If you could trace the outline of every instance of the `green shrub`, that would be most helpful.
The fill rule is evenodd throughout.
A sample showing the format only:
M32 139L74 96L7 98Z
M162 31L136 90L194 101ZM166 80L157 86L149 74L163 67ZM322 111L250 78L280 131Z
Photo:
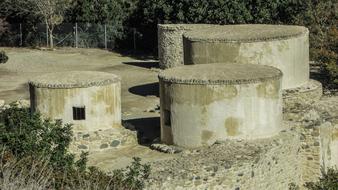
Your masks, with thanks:
M338 170L336 169L330 168L325 172L326 171L322 171L322 177L320 177L318 182L309 182L305 184L305 187L309 189L310 190L337 190L338 188Z
M321 63L322 69L325 78L321 81L326 88L333 88L337 89L338 85L338 29L338 14L337 9L338 3L334 0L321 1L315 0L307 0L302 3L300 7L301 11L297 14L293 14L293 18L292 23L294 24L303 25L309 28L310 32L310 53L311 59L320 63Z
M75 156L67 151L72 138L71 125L63 125L61 121L53 121L41 119L40 113L31 113L29 109L25 108L19 108L13 104L11 107L0 112L0 150L2 154L0 162L0 178L1 188L8 189L92 189L128 189L133 190L142 189L144 185L144 180L148 178L150 170L150 166L141 164L139 158L135 158L131 165L124 169L116 170L109 174L102 172L97 167L86 167L88 153L82 153L79 160L75 160Z
M38 156L44 158L48 158L49 163L54 167L52 168L64 169L71 168L74 163L74 155L67 152L67 149L71 141L72 137L71 125L63 125L61 121L42 120L40 114L36 113L31 113L28 108L19 108L16 106L12 105L12 107L0 113L0 144L5 147L7 151L11 152L18 160L25 157L33 157Z
M5 63L8 61L8 57L4 51L0 51L0 64Z

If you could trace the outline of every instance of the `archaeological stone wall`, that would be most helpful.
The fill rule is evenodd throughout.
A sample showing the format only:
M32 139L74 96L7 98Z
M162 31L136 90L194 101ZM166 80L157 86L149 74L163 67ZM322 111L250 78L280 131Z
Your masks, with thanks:
M193 150L185 150L178 158L171 160L159 161L151 164L153 169L149 179L146 185L146 189L210 189L241 190L274 189L288 189L290 184L300 185L300 176L301 176L299 164L298 154L300 142L298 134L295 131L287 130L274 137L266 139L250 141L227 141L218 143L208 148Z
M188 31L191 31L206 28L219 26L218 25L204 24L159 24L158 27L158 48L159 64L161 69L165 69L183 65L183 34Z

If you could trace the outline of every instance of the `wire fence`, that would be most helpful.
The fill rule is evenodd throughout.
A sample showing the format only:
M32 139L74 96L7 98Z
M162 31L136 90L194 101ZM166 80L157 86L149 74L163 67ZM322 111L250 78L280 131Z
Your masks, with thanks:
M63 23L57 26L56 26L53 32L53 43L55 47L64 47L62 46L81 48L97 48L114 49L117 44L117 40L121 39L126 36L128 36L128 38L125 42L129 48L137 49L137 42L140 35L135 28L116 28L113 26L105 24L81 23ZM18 23L16 24L9 24L5 27L5 31L0 33L0 46L15 47L25 47L30 46L49 47L50 43L50 35L45 24L33 24Z

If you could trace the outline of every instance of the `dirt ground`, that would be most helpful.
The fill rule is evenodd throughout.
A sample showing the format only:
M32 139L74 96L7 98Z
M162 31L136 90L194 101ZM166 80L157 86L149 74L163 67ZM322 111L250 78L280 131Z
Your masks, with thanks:
M100 71L112 73L118 75L122 78L122 116L123 122L131 124L144 131L145 135L151 140L158 136L160 132L160 121L158 112L149 111L154 109L159 105L158 78L157 80L158 65L157 61L143 58L139 59L126 56L113 52L97 49L80 49L68 48L58 49L54 51L46 51L22 48L0 48L4 49L9 57L9 61L5 64L0 64L0 99L4 100L8 103L21 99L29 99L29 94L27 81L33 77L50 72L63 71L79 71L83 70L90 71ZM146 146L136 146L123 150L101 152L94 155L90 155L90 164L99 166L103 169L108 170L127 166L134 156L141 157L144 162L169 158L168 155L151 150Z

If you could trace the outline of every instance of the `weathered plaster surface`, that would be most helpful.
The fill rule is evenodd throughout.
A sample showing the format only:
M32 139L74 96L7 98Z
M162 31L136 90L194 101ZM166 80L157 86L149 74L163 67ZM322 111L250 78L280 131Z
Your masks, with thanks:
M205 29L199 31L200 34L198 39L191 37L195 35L198 31L188 32L184 34L184 64L188 65L195 64L218 63L234 63L259 64L273 66L280 69L283 73L283 89L286 89L298 87L307 83L309 79L309 50L308 31L292 36L283 38L279 38L276 35L276 39L272 38L262 39L259 38L253 41L246 41L241 34L240 39L236 40L236 37L230 41L211 37L207 33L213 29ZM227 38L227 33L220 33L226 38ZM216 28L212 30L216 30L222 31L222 28ZM247 31L244 36L251 37ZM205 33L205 39L202 38Z
M92 131L100 129L108 129L114 127L120 127L121 123L121 101L120 96L121 90L120 83L116 82L105 86L94 86L86 88L68 88L62 89L42 88L31 86L31 97L33 109L40 112L44 118L58 119L62 119L64 123L70 123L74 124L73 129L76 131ZM85 106L86 114L86 120L73 120L73 106Z
M212 145L216 140L235 139L251 139L269 137L275 135L282 130L281 122L282 118L282 109L280 80L258 84L252 84L227 86L221 85L195 85L171 84L165 91L165 96L169 96L170 104L164 106L163 113L165 108L171 113L171 127L163 125L163 131L162 140L170 142L170 136L172 136L172 141L175 145L192 148L204 145ZM163 120L167 120L165 114ZM167 86L165 83L160 86ZM172 135L170 133L171 129Z

